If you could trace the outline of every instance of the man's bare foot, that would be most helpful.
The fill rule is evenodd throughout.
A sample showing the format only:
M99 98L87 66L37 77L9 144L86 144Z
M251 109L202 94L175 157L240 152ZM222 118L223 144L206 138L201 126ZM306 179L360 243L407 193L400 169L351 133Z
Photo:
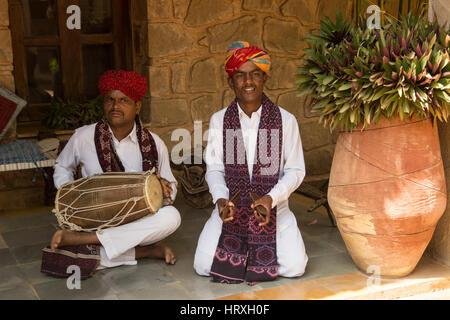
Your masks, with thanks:
M147 258L155 258L164 260L168 264L174 265L176 262L176 257L172 250L168 247L165 246L160 242L154 244L146 246L139 246L135 248L135 255L136 259Z
M52 238L50 247L53 252L60 247L73 245L90 244L99 244L99 241L95 233L86 233L64 230L59 230L55 232Z
M168 247L164 247L165 261L168 264L174 265L176 262L176 257L172 250Z

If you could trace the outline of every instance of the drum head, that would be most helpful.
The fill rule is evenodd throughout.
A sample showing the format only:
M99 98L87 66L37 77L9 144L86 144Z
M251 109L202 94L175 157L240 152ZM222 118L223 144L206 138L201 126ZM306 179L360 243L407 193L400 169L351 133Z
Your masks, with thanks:
M152 212L153 213L157 212L162 206L163 202L163 194L162 187L158 178L153 173L146 178L145 184L145 188L146 202L149 208Z

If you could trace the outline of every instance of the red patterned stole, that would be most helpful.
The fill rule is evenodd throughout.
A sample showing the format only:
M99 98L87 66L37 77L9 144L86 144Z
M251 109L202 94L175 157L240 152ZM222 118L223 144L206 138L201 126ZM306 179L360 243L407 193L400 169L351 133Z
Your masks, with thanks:
M96 124L94 138L98 159L103 172L124 172L125 170L114 148L112 137L107 120L104 118ZM137 115L135 120L136 124L136 133L142 156L142 163L143 171L151 170L153 167L158 168L158 157L156 144L152 136L148 130L142 126L142 123Z
M266 148L262 151L271 160L272 145L279 148L274 151L279 153L277 160L281 160L282 140L282 121L280 109L263 94L261 118L260 120L254 166L251 181L248 171L248 165L243 144L239 145L237 139L243 139L236 100L229 106L224 116L223 125L223 139L225 174L225 180L231 196L240 191L241 202L232 221L222 225L222 231L211 269L211 273L214 282L237 283L245 281L251 284L257 281L267 281L276 279L278 275L278 267L276 249L276 207L271 210L269 223L265 226L258 226L259 222L255 217L251 208L250 191L262 196L270 192L279 180L280 162L275 164L260 160L260 147ZM238 132L234 137L234 160L232 164L226 162L227 138L227 132ZM264 129L267 134L267 145L260 143L261 133ZM278 141L272 141L271 133L278 130ZM273 168L270 174L266 172L269 168ZM245 162L238 160L245 158Z

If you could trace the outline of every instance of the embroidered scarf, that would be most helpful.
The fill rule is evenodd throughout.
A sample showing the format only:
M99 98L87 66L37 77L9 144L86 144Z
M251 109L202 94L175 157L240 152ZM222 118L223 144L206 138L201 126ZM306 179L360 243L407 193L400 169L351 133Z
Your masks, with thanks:
M114 148L112 137L107 120L103 118L96 124L94 138L96 150L99 162L104 173L105 172L124 172L125 170ZM158 168L158 157L156 144L152 136L148 130L144 128L138 116L137 115L135 120L136 126L136 134L142 156L142 163L143 171L151 170L153 167Z
M233 220L222 225L222 231L212 264L211 273L213 282L238 283L245 281L251 284L257 281L275 280L278 275L278 268L276 248L276 207L271 210L269 223L264 226L259 226L259 222L255 217L251 208L250 192L254 192L260 197L270 192L279 179L282 144L282 121L280 109L263 94L261 118L259 126L254 167L251 180L248 170L248 165L243 144L239 145L237 139L243 139L238 111L237 99L230 105L224 115L223 138L225 173L225 180L231 196L240 191L241 202L238 206ZM227 163L227 131L236 133L234 137L234 157L232 163ZM273 155L278 156L278 162L274 164L269 161L262 161L260 154L261 146L263 156L273 159ZM266 143L262 140L264 136L263 131L266 132ZM274 138L270 133L277 132L278 136ZM246 159L240 162L239 159Z

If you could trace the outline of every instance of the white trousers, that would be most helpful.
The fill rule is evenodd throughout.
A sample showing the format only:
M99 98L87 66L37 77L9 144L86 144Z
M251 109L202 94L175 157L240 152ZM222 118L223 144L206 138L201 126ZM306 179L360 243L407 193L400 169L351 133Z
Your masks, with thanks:
M133 265L137 264L135 257L135 246L144 246L159 242L177 230L181 222L180 214L176 208L172 206L164 206L158 212L153 215L144 217L138 220L116 227L106 229L101 232L96 232L98 238L101 244L100 251L101 260L98 269L101 269L123 265Z
M277 244L277 260L279 267L279 275L285 277L297 277L304 274L308 259L303 240L294 215L289 209L287 200L278 206L277 219L277 234L276 238ZM222 230L222 221L219 216L217 206L213 211L211 216L206 223L200 235L198 242L194 260L194 268L198 275L209 276L215 253Z

